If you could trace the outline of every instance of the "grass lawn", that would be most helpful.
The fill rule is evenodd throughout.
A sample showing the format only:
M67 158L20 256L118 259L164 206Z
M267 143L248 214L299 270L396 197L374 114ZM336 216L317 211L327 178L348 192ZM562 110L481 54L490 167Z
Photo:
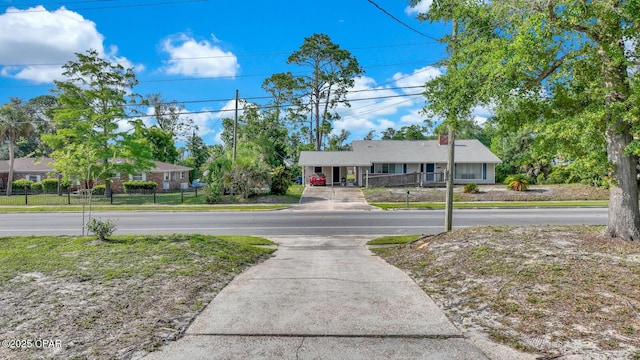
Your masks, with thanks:
M274 250L253 246L275 244L263 238L238 236L220 237L193 234L189 235L174 234L153 236L115 236L109 241L99 241L89 237L0 237L0 332L2 339L43 339L60 341L61 348L45 349L40 348L20 349L0 348L0 359L47 358L130 358L159 346L165 341L179 337L191 321L232 278L243 270L268 256Z
M608 201L604 200L597 200L589 201L584 200L580 201L494 201L482 202L478 201L472 202L453 202L454 208L464 209L465 208L509 208L542 207L608 207ZM409 202L409 209L445 209L445 202L421 202L413 203ZM385 210L402 209L407 209L406 203L372 203L371 205L379 207Z
M367 241L367 245L389 245L404 244L409 243L418 239L422 237L422 235L394 235L392 236L386 236L374 239L368 242Z

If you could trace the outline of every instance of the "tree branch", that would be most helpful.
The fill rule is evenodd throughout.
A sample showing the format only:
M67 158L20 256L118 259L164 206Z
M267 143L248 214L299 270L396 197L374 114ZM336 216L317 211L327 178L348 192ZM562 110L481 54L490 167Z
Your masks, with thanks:
M563 65L565 61L572 53L567 53L553 62L553 64L541 73L539 75L536 79L529 82L526 86L528 88L538 85L554 72L561 66Z

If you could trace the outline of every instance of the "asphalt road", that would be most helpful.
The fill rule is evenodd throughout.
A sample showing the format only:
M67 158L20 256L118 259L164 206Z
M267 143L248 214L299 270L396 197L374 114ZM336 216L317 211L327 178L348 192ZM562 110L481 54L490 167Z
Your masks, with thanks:
M275 235L376 235L431 234L442 231L444 222L444 210L356 211L309 211L279 210L275 211L232 212L94 212L94 217L115 220L117 225L116 234L169 233L188 233L254 235L262 236ZM541 225L572 224L605 225L607 220L607 208L530 208L528 209L462 209L454 211L454 228L483 225ZM15 235L81 235L83 219L81 213L0 213L0 236Z

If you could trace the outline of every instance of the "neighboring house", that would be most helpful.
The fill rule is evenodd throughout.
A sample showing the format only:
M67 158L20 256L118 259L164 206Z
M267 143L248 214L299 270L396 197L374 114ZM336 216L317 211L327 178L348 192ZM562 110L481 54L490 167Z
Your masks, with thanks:
M446 136L442 136L437 140L422 140L416 141L394 140L361 140L353 141L351 151L302 151L298 163L303 169L303 176L305 184L309 184L309 175L315 172L325 173L328 184L340 184L341 180L351 173L355 176L355 184L361 186L367 186L367 178L382 177L381 174L412 174L406 176L419 179L416 183L426 186L430 184L443 182L448 156L448 148ZM495 184L495 167L502 161L485 146L477 140L455 140L455 164L454 183L459 184L473 183L480 184Z
M14 171L13 180L25 179L37 182L49 177L56 177L52 174L53 168L51 165L52 159L48 158L42 158L38 159L30 158L14 158ZM5 189L8 182L8 177L10 169L10 160L0 160L0 189Z
M125 174L115 174L112 178L112 190L115 192L123 192L123 183L130 180L152 181L158 184L157 191L175 190L188 188L190 183L189 172L192 168L184 166L155 161L155 166L146 173L135 174L131 175ZM51 163L54 160L50 158L18 158L14 160L14 181L20 179L27 179L36 182L46 178L58 178ZM0 188L5 188L8 180L9 166L9 160L0 161Z

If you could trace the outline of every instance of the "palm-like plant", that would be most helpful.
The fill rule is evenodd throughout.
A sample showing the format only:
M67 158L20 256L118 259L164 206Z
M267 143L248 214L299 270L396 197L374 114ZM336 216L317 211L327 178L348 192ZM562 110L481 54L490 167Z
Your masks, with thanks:
M8 142L10 167L8 177L6 195L11 196L14 168L14 157L16 141L22 137L27 137L32 130L33 132L33 126L29 119L29 118L20 99L12 98L9 104L6 104L0 107L0 141L4 142Z
M514 174L516 175L511 175L506 178L505 182L507 185L508 189L515 191L526 191L528 188L529 183L525 175L521 174Z

